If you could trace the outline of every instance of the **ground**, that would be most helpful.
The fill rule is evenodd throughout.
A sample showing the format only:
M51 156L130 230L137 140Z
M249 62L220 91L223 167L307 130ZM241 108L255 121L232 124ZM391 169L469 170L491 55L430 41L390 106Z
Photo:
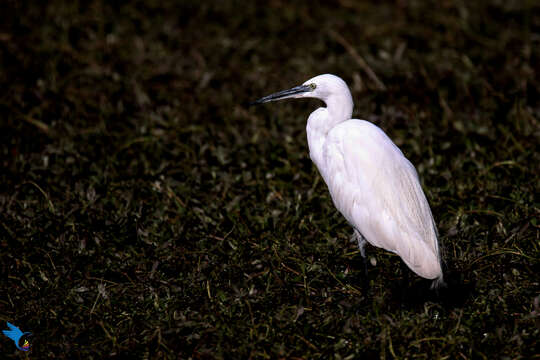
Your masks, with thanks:
M7 320L33 334L31 351L23 354L3 335L0 344L3 358L103 359L125 355L151 359L342 358L503 359L540 358L540 233L539 228L540 6L534 1L433 1L333 2L147 1L123 2L58 0L25 2L9 0L0 5L0 257L2 280L0 295L0 318L2 330ZM352 230L333 206L327 189L308 156L305 127L308 114L321 104L316 100L298 100L247 107L247 103L270 93L295 86L320 73L338 74L349 84L355 101L354 116L374 122L390 136L417 168L441 235L449 289L436 295L393 254L368 246L368 278L356 246L348 240Z

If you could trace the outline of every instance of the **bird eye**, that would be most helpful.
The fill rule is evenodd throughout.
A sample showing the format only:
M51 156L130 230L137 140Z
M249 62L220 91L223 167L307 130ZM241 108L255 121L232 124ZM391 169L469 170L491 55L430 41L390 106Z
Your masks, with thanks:
M314 90L316 89L316 84L315 83L312 83L310 84L309 85L312 90Z

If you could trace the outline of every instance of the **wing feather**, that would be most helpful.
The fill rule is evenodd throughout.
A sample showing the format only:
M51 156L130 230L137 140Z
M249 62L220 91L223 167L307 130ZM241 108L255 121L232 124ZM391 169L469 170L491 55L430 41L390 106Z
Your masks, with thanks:
M411 269L421 276L432 279L442 276L437 234L430 208L420 184L416 170L399 149L377 126L362 120L349 120L333 128L329 133L323 149L324 168L321 172L328 186L335 205L355 228L359 230L372 245L397 253Z

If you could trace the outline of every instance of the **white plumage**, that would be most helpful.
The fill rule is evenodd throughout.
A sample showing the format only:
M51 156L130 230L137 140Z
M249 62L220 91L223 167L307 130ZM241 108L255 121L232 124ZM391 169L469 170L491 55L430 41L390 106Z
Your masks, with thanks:
M254 103L261 103L288 98L312 97L324 101L327 106L316 109L309 117L307 124L307 135L311 159L316 165L327 185L336 208L340 211L354 228L353 237L358 242L363 258L365 242L398 254L410 269L420 276L434 281L433 285L437 287L444 283L437 232L429 205L420 184L416 170L400 150L381 129L369 122L363 120L351 119L353 107L352 97L346 83L339 77L325 73L306 81L303 85L267 96Z

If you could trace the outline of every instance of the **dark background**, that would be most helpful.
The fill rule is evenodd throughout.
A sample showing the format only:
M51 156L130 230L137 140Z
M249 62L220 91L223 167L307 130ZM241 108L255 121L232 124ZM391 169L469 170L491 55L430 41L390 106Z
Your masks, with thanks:
M539 180L540 50L540 8L537 1L385 1L381 2L197 1L7 1L0 5L0 259L1 267L0 322L9 321L34 334L33 346L26 358L97 359L129 354L136 358L337 358L509 359L539 358L540 316ZM422 290L425 282L402 266L400 258L373 247L366 249L371 260L366 288L362 263L355 245L349 242L351 229L332 205L327 189L309 158L305 132L306 118L321 103L315 100L284 101L249 109L245 104L267 94L295 86L320 73L338 74L349 84L355 100L355 117L369 120L385 130L417 168L440 231L451 289L437 297ZM0 343L1 357L24 357L4 335Z

